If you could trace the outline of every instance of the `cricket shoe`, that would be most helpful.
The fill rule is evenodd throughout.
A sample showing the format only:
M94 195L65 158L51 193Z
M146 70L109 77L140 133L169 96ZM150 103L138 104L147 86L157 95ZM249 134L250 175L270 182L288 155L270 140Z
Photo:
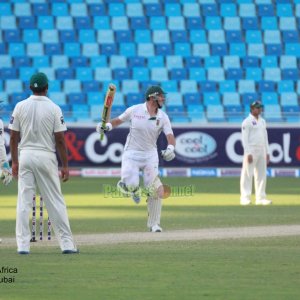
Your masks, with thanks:
M27 251L18 251L18 254L23 255L27 255L31 252Z
M124 182L120 181L117 184L117 188L122 194L126 196L130 196L130 190L129 192L128 188Z
M141 199L140 195L139 190L135 192L133 192L131 193L131 197L136 204L139 204L141 200Z
M244 199L240 200L240 205L245 206L246 206L251 204L251 200L247 199Z
M256 201L256 205L271 205L272 203L272 201L267 199L264 199Z
M70 250L64 250L63 249L62 254L79 254L79 249L74 249Z
M150 228L150 232L162 232L162 228L157 224L155 225Z

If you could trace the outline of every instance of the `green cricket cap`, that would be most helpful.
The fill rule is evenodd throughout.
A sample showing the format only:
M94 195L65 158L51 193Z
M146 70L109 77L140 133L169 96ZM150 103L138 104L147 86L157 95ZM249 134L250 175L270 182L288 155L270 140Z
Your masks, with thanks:
M48 79L45 73L40 72L33 75L32 76L30 80L30 86L35 89L38 88L43 88L47 86L48 84Z
M150 86L146 91L145 96L147 100L149 98L147 97L157 94L157 95L162 94L166 94L161 87L157 86Z
M262 108L263 106L261 102L262 101L257 101L259 100L252 102L250 106L252 107L250 108Z

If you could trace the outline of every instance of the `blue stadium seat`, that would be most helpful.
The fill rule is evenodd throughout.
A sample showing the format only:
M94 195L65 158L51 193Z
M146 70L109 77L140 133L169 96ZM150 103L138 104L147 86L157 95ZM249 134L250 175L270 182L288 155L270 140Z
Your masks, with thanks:
M93 18L93 27L96 31L97 30L111 29L110 22L110 20L108 16L96 16L94 17Z
M163 12L160 4L158 3L152 3L148 4L145 4L144 7L145 11L145 15L149 17L155 16L159 16L163 15Z
M242 19L242 29L247 30L254 30L259 29L259 23L257 17L245 17L240 19Z
M82 30L78 30L78 41L81 43L92 43L96 42L95 35L95 34L94 30L88 29L84 29ZM101 39L102 42L105 39ZM99 35L99 30L98 32L98 37Z
M168 20L168 26L169 30L185 30L185 21L184 17L180 16L176 17L176 16L172 17L169 17Z
M81 81L89 80L93 80L93 70L91 68L85 67L77 67L75 71L76 73L76 74L75 78Z
M212 81L201 81L200 84L200 92L205 93L209 93L218 91L217 90L217 86L216 82Z
M200 17L200 8L198 3L190 3L186 2L188 3L182 3L183 7L182 13L184 17Z
M139 93L128 93L126 97L126 103L128 107L133 105L140 104L144 101L144 97L143 94Z
M219 90L220 94L229 93L237 92L236 91L236 82L233 80L225 80L220 82L219 83Z
M131 75L130 77L130 70L127 68L117 68L113 70L113 77L114 79L119 81L127 79L130 79Z
M185 64L187 68L194 68L194 67L198 68L202 66L202 62L200 57L190 56L192 57L186 57L184 58Z
M70 6L70 15L73 17L84 17L88 15L87 7L85 3L71 3Z
M76 42L77 40L75 33L75 31L73 30L60 30L59 33L59 41L62 43Z
M266 45L266 55L271 56L281 56L283 54L283 50L281 44L270 44Z
M208 80L213 81L215 81L219 82L225 80L224 68L209 68L207 71L207 76Z
M237 14L237 6L235 4L231 3L222 3L220 6L220 15L223 17L235 17Z
M262 34L260 30L249 30L247 31L246 32L246 41L247 43L256 44L261 44L262 42ZM266 30L265 33L266 35Z
M127 62L126 57L117 55L114 55L110 57L110 64L109 64L112 69L121 68L126 68L127 66Z
M138 56L143 56L148 57L153 56L155 55L154 50L154 45L151 43L146 43L144 44L138 44L137 48L138 46L137 52ZM162 46L160 45L156 46L158 47ZM160 55L162 54L158 53L156 54Z
M190 68L189 71L189 79L192 79L198 81L196 82L200 82L206 80L206 73L205 69L201 68Z
M241 57L247 56L246 55L246 45L242 43L233 43L229 45L229 54L231 55L235 55Z
M276 91L275 84L273 81L267 81L263 80L259 82L258 83L258 91L261 93L271 92L275 92Z
M86 16L79 16L81 17L77 16L79 17L74 17L74 26L77 30L84 29L88 29L92 28L92 25L90 17ZM70 28L66 28L64 29L68 29Z
M84 80L82 83L82 90L84 93L97 92L100 90L100 83L98 81L92 80Z
M72 105L75 104L85 104L86 102L85 96L86 97L84 93L80 93L78 92L76 93L69 93L68 96L68 103Z
M51 10L52 15L56 17L61 16L68 16L70 14L69 11L67 3L52 3L51 6L52 9Z
M188 105L187 108L187 113L188 115L191 119L194 124L196 122L201 123L205 123L207 122L205 114L204 107L201 105Z
M250 104L254 101L260 99L258 93L245 93L243 94L242 95L242 102L244 106L249 108Z
M287 106L297 106L299 105L298 100L297 94L294 92L285 92L280 95L280 103L282 107Z
M56 71L56 78L60 80L73 79L74 77L74 70L70 68L58 68Z
M246 56L242 58L243 65L242 63L243 68L255 68L259 67L259 59L258 57L250 56Z
M128 30L129 28L129 24L127 16L115 16L117 17L112 17L111 23L111 27L114 31L119 30Z
M274 8L272 4L259 4L258 6L257 4L258 16L263 17L270 17L275 15Z
M196 93L187 93L183 95L184 104L187 106L192 105L200 105L201 103L201 97L199 93L198 92Z
M12 106L10 107L12 108L11 110L12 112L13 106L14 106L19 102L26 99L29 95L27 93L23 92L19 92L17 93L13 93L11 94L11 98L10 102ZM2 106L1 109L2 111Z
M167 94L167 109L171 107L172 106L181 106L181 110L182 112L183 103L182 99L182 95L178 93L175 93L171 92Z
M56 18L56 29L61 30L73 30L74 26L73 22L73 18L69 16L59 16L57 17Z
M261 20L261 29L264 30L276 30L278 29L277 18L275 17L262 17Z
M100 53L107 56L113 55L117 54L117 46L115 44L111 44L107 43L108 44L102 44L101 47L101 51Z
M265 54L265 45L261 43L259 44L248 44L248 50L247 55L250 56L263 57Z
M242 106L238 105L229 105L231 106L226 106L224 107L225 117L226 117L228 122L233 123L237 123L241 124L241 123L243 120L243 110Z
M31 59L27 56L22 56L18 57L14 57L13 61L14 61L13 65L15 66L13 67L19 67L17 68L24 67L30 67L31 65ZM1 66L3 66L2 63Z
M156 81L154 80L159 81L165 81L169 79L167 69L163 68L155 68L151 69L151 80Z
M87 95L87 102L90 106L93 105L103 105L105 96L104 94L98 91L96 92L88 92ZM99 112L98 113L99 115ZM100 116L99 117L100 119Z
M37 18L37 25L38 29L42 30L49 29L53 29L55 28L54 23L54 18L51 16L40 16L38 17Z
M280 105L264 105L264 110L263 115L267 122L282 122L282 116L281 109Z
M51 82L49 84L49 91L50 93L55 92L61 92L61 81L57 80L51 80Z
M8 30L4 30L3 32L4 34L3 38L3 41L9 43L17 42L21 42L21 40L20 31L17 29L12 29Z
M17 73L17 69L13 67L9 67L11 68L1 68L0 70L1 78L6 79L17 79L18 77Z
M144 14L143 7L141 3L128 3L126 6L126 15L129 17L137 17L144 16Z
M254 80L239 80L238 85L238 91L240 94L249 93L255 93L256 89L256 85Z
M8 79L6 80L5 81L5 89L6 93L10 94L15 93L22 93L23 91L23 84L21 80L17 79Z
M226 42L229 43L242 43L243 41L243 35L241 31L239 30L229 30L227 31L226 32Z
M224 106L226 107L227 106L234 106L232 105L239 106L240 104L240 97L238 93L224 93L223 96L223 101L222 101Z
M79 56L81 57L74 57L70 58L70 63L71 67L75 68L80 67L88 67L89 64L88 59L89 58L85 57ZM69 58L65 56L62 57L66 60L66 64L69 60ZM58 67L58 64L57 65Z
M132 78L136 80L142 81L146 81L150 79L149 76L149 69L144 67L134 67L132 70Z
M94 57L99 55L99 44L97 43L86 43L82 45L82 55L88 57ZM105 54L104 52L103 54Z
M206 108L206 114L208 121L213 122L224 122L225 120L224 109L222 105L208 105Z
M297 106L282 106L282 110L284 118L285 118L286 122L293 123L299 123L300 121L300 109L299 105L295 105Z
M240 58L237 56L224 56L223 59L223 67L225 70L229 68L240 68Z
M62 53L61 44L59 43L48 43L50 44L45 44L45 54L49 56L57 55L61 55Z
M188 30L195 30L204 29L204 25L202 20L201 17L187 17L186 20L186 26Z
M14 15L19 17L20 16L26 16L31 15L31 7L30 3L15 3L14 6Z
M33 15L38 16L43 16L50 15L49 5L46 3L34 3L33 6Z
M130 28L134 30L142 29L146 29L148 28L147 21L145 17L133 17L131 18L130 19Z
M269 81L273 81L278 82L280 81L282 76L281 77L281 72L280 68L265 68L264 71L264 80Z
M295 30L285 30L280 32L282 32L282 38L284 43L299 43L299 39L298 32Z
M130 79L128 80L123 80L122 83L122 93L125 95L131 93L139 93L140 91L139 85L139 81L134 79Z
M105 16L107 12L106 11L105 4L103 3L93 3L89 5L89 14L92 16Z
M163 90L169 92L167 93L174 92L178 92L178 81L174 80L170 80L166 81L162 81L160 85Z
M166 3L164 7L164 13L167 17L174 16L180 16L182 15L181 8L180 4L176 3Z
M293 81L289 80L284 80L279 82L278 81L277 87L277 91L279 94L286 93L290 93L295 91L295 86Z
M124 56L127 57L133 57L137 55L136 46L136 44L134 43L130 43L131 42L127 43L120 43L119 46L119 54Z
M21 67L19 70L19 79L21 79L23 81L27 81L33 74L37 72L37 69L36 68L28 67ZM3 72L2 75L0 76L3 76ZM4 70L4 69L5 68L1 69ZM9 77L4 77L7 78Z
M77 57L81 55L81 48L79 43L65 43L63 44L64 50L64 55L68 56L69 57Z
M201 8L202 14L203 16L208 17L218 16L218 6L216 4L212 3L210 5L210 3L208 4L202 4Z
M173 51L172 46L171 44L159 44L155 46L155 54L160 56L162 56L173 55ZM153 56L154 54L154 52L153 54L151 49L150 54L149 52L148 55L147 52L143 54L146 56ZM147 47L151 46L151 48L152 50L152 46L153 45L150 45ZM143 52L144 51L141 51L141 55ZM147 55L145 55L146 53Z
M14 16L2 16L0 19L0 28L4 30L7 29L17 29L16 17ZM21 16L19 19L22 18ZM21 25L23 25L22 23Z
M8 44L8 54L12 56L12 57L19 56L24 56L25 54L25 44L21 43L12 43Z
M128 65L130 68L137 67L144 67L145 65L145 58L143 57L133 56L135 57L129 57L128 61Z
M261 98L263 104L266 105L277 105L278 103L278 97L277 93L272 92L268 92L266 93L262 93Z
M245 79L250 80L258 81L262 80L262 69L260 68L247 68L245 72L246 72L246 74Z
M181 94L196 93L198 92L198 88L197 83L195 80L181 80L180 83L180 90Z
M187 32L183 30L174 30L172 31L171 32L171 41L174 43L181 43L188 42L188 39ZM192 37L191 40L192 42Z
M194 44L193 47L193 56L207 57L210 56L210 48L208 44Z
M38 68L46 68L50 66L50 60L48 56L36 56L32 58L33 62L33 64L32 62L33 67Z
M239 69L235 68L230 68L226 70L226 79L229 80L238 80L243 79L243 70L238 68Z
M81 82L79 80L75 79L65 79L63 85L63 91L68 94L73 93L80 93L81 91Z
M222 22L221 17L217 16L209 16L205 18L205 28L208 30L217 30L222 29Z
M95 72L94 79L98 81L103 81L103 79L108 80L112 80L112 70L110 68L102 67L97 67L96 69L95 67Z
M146 29L138 29L134 31L134 41L137 43L151 43L152 41L151 34L150 30Z
M123 3L109 3L108 6L108 14L111 16L124 16L125 14L125 7Z
M221 105L220 97L218 93L214 92L212 93L207 93L203 94L203 104L207 107L209 105Z
M290 80L297 81L299 78L299 70L296 68L286 68L288 69L283 69L282 72L282 79L285 80Z
M116 37L116 41L119 43L127 42L131 42L133 41L133 37L132 36L131 30L117 30L115 31ZM99 42L99 37L98 40Z

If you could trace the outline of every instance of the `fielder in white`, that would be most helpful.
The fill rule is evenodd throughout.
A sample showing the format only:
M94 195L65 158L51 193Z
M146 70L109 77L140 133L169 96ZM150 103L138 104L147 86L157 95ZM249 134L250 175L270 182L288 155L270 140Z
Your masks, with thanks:
M12 174L7 158L5 146L4 135L4 128L2 120L0 118L0 179L1 179L3 184L6 186L12 181ZM1 244L2 240L0 237L0 242Z
M242 122L242 142L244 150L244 155L243 164L240 181L240 188L241 192L240 205L247 205L251 204L251 199L253 176L254 175L255 192L256 200L256 205L268 205L273 204L271 200L266 199L267 166L270 158L268 152L269 148L268 143L268 137L265 120L260 116L262 109L262 105L260 101L254 101L250 107L250 115Z
M97 125L96 130L100 133L105 131L109 131L126 121L130 121L130 130L126 142L122 158L121 179L118 184L118 188L122 193L131 195L137 205L140 201L139 174L141 169L143 172L144 187L147 192L148 220L147 225L151 232L161 232L160 222L162 205L162 200L164 192L163 186L158 176L158 168L159 160L157 150L157 140L162 130L166 137L168 144L167 148L161 152L163 159L169 161L175 158L175 139L168 116L161 109L165 100L165 92L158 86L150 86L145 93L146 103L135 105L130 107L121 115L107 123L105 128L101 128L101 122Z
M61 174L63 182L69 180L69 174L66 145L65 146L64 132L66 128L61 109L48 98L46 96L48 89L48 79L44 73L37 73L32 76L30 80L30 88L34 94L28 98L18 103L15 108L12 115L9 127L11 130L11 139L10 143L12 159L12 168L13 176L18 179L18 194L16 228L16 236L18 251L19 254L29 254L30 250L30 246L31 232L29 226L29 216L31 212L33 196L36 192L37 186L43 198L58 241L63 254L69 254L78 253L73 238L69 223L66 206L62 195L61 190L58 172L58 162L56 156L56 148L60 157L62 164Z

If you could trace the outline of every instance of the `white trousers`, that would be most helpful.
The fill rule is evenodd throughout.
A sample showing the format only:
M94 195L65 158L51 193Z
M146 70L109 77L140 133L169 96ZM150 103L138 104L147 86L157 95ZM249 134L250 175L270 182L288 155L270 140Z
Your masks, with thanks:
M253 147L251 150L253 158L253 162L248 164L248 156L244 155L243 161L243 165L241 173L240 183L241 201L246 201L251 200L252 187L253 177L254 175L254 179L256 202L266 198L266 188L267 176L266 171L267 173L267 168L266 153L264 148L260 147Z
M56 236L58 240L61 250L71 250L76 248L73 239L69 223L66 206L61 192L59 176L58 175L58 166L57 159L55 154L41 151L23 151L20 152L19 165L18 194L16 224L16 236L18 251L29 251L30 247L31 231L29 225L29 221L32 208L33 197L36 193L36 188L37 186L43 199Z
M132 188L139 187L140 182L139 174L141 169L143 173L143 178L144 186L146 189L150 187L155 183L155 189L158 189L162 184L158 178L158 165L159 161L157 152L146 152L128 150L124 152L122 159L121 174L121 179L127 186ZM147 198L148 218L147 225L150 229L153 225L160 224L161 211L162 207L162 199L157 197L149 196Z

